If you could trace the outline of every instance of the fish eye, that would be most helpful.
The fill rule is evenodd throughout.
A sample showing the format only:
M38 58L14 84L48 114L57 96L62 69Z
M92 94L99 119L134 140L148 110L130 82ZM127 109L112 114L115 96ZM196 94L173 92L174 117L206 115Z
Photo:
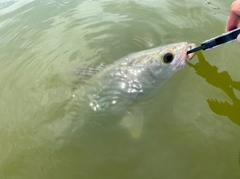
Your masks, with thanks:
M166 53L163 57L164 64L165 63L171 63L173 61L174 57L172 53Z

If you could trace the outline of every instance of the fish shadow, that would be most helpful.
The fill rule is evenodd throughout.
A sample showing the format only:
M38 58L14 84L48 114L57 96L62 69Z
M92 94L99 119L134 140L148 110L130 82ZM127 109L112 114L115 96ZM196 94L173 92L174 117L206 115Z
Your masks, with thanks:
M232 104L226 101L220 101L216 99L207 99L207 102L210 108L215 114L228 117L232 122L240 126L240 117L239 119L240 113L240 99L237 98L234 92L234 89L240 91L240 82L236 81L233 81L231 77L228 73L227 71L219 72L218 73L218 69L216 66L212 66L207 62L205 58L201 52L196 53L196 54L199 60L199 62L194 65L190 63L189 64L190 67L194 68L197 74L203 78L210 84L220 89L231 99L232 103ZM239 149L238 156L238 162L240 168L240 151Z
M220 89L231 99L232 103L232 104L226 101L220 101L216 99L207 99L207 102L210 108L215 114L228 117L232 122L240 126L240 117L239 119L240 113L240 99L237 98L234 92L234 89L240 91L240 82L236 81L233 81L231 77L228 73L227 71L219 72L218 73L218 69L216 66L212 66L209 62L207 62L205 58L201 52L195 54L198 56L199 62L195 64L193 64L189 63L189 66L195 69L196 73L203 78L210 84Z

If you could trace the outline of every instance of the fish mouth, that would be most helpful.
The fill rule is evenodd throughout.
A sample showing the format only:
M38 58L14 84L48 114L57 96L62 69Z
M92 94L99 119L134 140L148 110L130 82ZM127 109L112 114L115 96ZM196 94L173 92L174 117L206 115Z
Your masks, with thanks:
M188 44L186 46L186 56L185 61L188 62L191 60L194 55L194 53L187 54L187 50L188 51L196 47L196 44L192 43Z
M189 43L189 44L186 42L185 42L182 47L183 47L183 49L180 55L178 56L180 57L177 62L176 64L177 64L176 70L177 69L182 69L186 64L187 63L193 58L194 54L194 53L187 54L187 50L188 51L196 47L196 44L192 43Z

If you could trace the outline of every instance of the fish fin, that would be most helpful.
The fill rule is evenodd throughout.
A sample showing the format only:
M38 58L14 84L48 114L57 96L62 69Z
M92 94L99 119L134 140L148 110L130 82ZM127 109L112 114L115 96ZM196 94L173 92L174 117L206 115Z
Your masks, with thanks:
M82 68L76 68L72 71L76 78L75 77L75 82L80 84L85 83L90 79L100 72L105 68L105 65L102 64L96 67Z
M122 118L121 123L122 126L127 129L131 136L136 139L140 137L142 129L143 123L143 110L140 110L138 107L131 112L127 112L127 114Z

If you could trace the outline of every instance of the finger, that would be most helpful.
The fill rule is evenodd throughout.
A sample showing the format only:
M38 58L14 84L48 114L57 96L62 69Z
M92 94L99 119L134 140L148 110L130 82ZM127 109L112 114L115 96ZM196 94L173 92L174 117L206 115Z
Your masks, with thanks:
M233 12L230 12L230 15L229 15L225 30L227 31L227 32L237 28L239 26L237 26L239 22L239 19L240 17Z
M225 30L228 31L235 29L239 25L240 21L240 0L237 0L233 2L230 8L230 12L228 20L226 26Z
M240 0L237 0L233 2L230 8L230 11L235 13L236 15L240 16Z

